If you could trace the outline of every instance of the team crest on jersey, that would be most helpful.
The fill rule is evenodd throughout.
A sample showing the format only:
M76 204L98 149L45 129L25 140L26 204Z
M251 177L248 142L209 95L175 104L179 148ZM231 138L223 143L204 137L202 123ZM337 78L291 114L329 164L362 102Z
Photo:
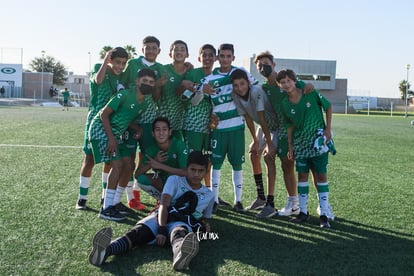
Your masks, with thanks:
M135 108L135 104L131 104L130 108L133 109Z
M117 96L118 100L119 99L122 97L122 93L118 93Z
M199 199L200 200L204 200L206 198L206 194L204 193L199 193L197 194Z
M175 80L174 76L171 76L169 80L171 81L169 82L175 82Z
M307 102L306 105L307 108L310 108L311 106L310 102Z
M177 154L173 153L175 154L172 155L173 159L177 159Z
M291 112L290 113L294 115L296 113L295 110L296 109L291 109Z

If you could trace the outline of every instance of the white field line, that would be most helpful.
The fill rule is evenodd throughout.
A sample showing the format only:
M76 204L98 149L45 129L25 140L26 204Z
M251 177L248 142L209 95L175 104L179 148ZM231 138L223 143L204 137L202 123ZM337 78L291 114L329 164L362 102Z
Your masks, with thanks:
M71 148L78 149L83 148L80 146L73 146L55 145L34 145L16 144L0 144L0 147L14 147L31 148Z

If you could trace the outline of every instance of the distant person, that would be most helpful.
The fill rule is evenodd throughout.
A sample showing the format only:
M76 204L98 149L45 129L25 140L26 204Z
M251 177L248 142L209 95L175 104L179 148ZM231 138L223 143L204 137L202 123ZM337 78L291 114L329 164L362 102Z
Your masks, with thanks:
M52 85L49 90L49 95L50 97L54 97L55 91L54 87Z
M143 246L147 244L156 244L161 247L170 244L172 248L173 256L173 268L177 270L188 269L191 260L197 255L199 248L198 232L210 232L211 228L207 220L211 217L214 199L211 191L201 183L207 171L208 163L208 157L204 155L199 151L193 151L188 157L186 168L186 176L173 175L169 177L162 192L160 208L141 220L131 229L127 233L116 239L111 241L112 237L112 229L108 227L102 229L96 233L93 239L93 248L89 256L89 261L92 265L101 266L109 256L124 254L134 248ZM144 254L145 250L140 252Z
M64 91L61 92L61 94L63 97L63 108L62 110L64 111L66 106L66 108L67 112L69 110L69 106L68 102L70 95L70 94L69 90L65 87Z
M3 85L0 89L0 93L1 97L6 97L4 96L5 92L5 91L4 87Z

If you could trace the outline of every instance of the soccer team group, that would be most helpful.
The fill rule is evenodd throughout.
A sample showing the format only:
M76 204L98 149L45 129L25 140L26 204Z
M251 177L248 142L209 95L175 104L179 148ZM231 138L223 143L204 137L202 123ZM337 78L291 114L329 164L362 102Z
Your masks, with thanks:
M274 58L270 52L264 52L255 57L255 65L265 81L261 84L244 69L232 65L235 58L233 44L221 44L217 50L210 44L202 45L197 56L202 67L196 68L187 62L188 48L184 41L176 40L170 45L169 54L172 64L162 65L156 61L160 48L160 42L156 37L146 36L142 43L142 56L128 60L128 53L120 46L107 52L102 64L96 64L90 78L91 97L85 131L84 160L81 168L79 197L75 208L82 210L86 209L87 197L94 165L103 162L101 210L98 217L114 221L123 220L129 212L146 209L139 198L142 190L156 199L156 208L124 235L112 241L112 228L103 228L95 234L89 260L92 265L102 265L108 256L120 254L138 246L153 242L159 245L171 244L173 253L173 267L178 270L188 268L190 261L198 253L198 241L193 231L211 231L207 219L217 212L220 205L231 205L218 197L221 180L221 169L226 157L231 166L234 192L233 211L260 210L256 217L292 216L292 223L302 223L310 220L308 209L309 173L317 191L319 204L317 210L321 227L328 228L334 217L328 200L329 190L327 175L328 153L335 153L331 129L332 109L330 103L313 86L297 79L295 73L288 69L276 72ZM242 166L245 160L245 125L252 136L249 152L257 194L256 199L245 209L242 204L243 177ZM287 203L279 210L275 209L274 199L277 156L280 160L287 194ZM264 188L261 163L262 156L267 169L267 196ZM125 191L129 208L120 201ZM217 60L220 67L213 68Z

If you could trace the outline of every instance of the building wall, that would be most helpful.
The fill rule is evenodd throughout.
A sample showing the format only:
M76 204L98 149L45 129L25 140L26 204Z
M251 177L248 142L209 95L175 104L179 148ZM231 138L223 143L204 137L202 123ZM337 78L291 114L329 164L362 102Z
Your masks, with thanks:
M46 72L40 73L42 72L23 72L22 77L23 75L22 97L25 98L48 99L50 98L49 94L49 90L52 85L53 81L53 73ZM42 83L42 74L43 76L43 96L41 91Z
M347 97L347 79L336 79L336 61L322 60L287 59L279 59L275 59L276 67L276 71L283 69L291 69L298 75L311 76L312 80L304 80L304 82L312 83L317 90L330 101L332 105L332 109L334 113L345 113L345 108ZM244 67L257 79L261 82L264 80L263 76L258 72L254 63L255 56L244 62ZM324 81L318 80L320 75L321 76L329 77L329 81Z

